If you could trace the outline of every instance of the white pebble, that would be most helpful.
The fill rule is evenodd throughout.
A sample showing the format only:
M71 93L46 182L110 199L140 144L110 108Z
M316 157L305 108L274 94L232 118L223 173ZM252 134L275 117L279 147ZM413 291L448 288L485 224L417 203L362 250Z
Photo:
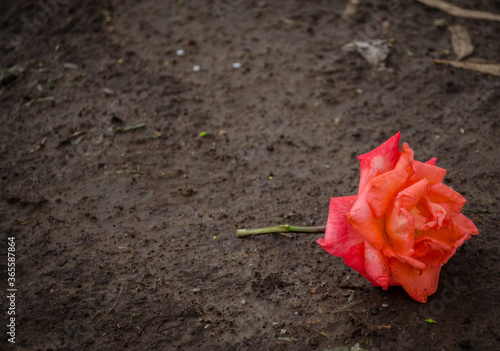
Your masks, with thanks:
M465 129L464 128L460 128L460 132L461 134L465 134Z
M194 293L197 293L201 291L201 289L199 288L195 288L191 291Z
M197 72L200 71L201 67L198 65L194 65L193 67L193 71Z
M383 306L381 307L387 308L388 306L389 305L385 303L381 305Z
M183 49L180 49L176 51L177 56L183 56L185 52Z
M336 126L340 124L341 120L339 117L336 117L334 120L334 125L336 125Z
M239 62L234 62L232 65L232 67L236 69L241 68L241 63Z

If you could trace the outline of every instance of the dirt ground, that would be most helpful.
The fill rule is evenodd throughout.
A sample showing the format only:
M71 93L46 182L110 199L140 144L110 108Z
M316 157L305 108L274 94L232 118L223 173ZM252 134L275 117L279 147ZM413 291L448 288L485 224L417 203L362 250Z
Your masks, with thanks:
M446 25L461 24L469 29L475 49L473 57L498 60L500 23L456 18L413 1L362 0L353 17L343 18L346 1L284 1L263 3L243 0L185 1L3 1L0 5L0 182L1 294L7 296L7 237L15 237L16 257L15 344L8 343L8 298L2 298L1 348L17 350L351 350L497 350L500 340L499 297L500 78L432 63L431 59L455 59ZM481 234L466 242L443 268L438 292L424 304L413 301L402 288L376 289L338 258L328 255L316 242L317 234L268 235L235 239L236 228L286 224L325 225L330 197L356 194L359 175L358 155L368 152L399 131L421 161L437 156L438 165L448 170L445 182L466 197L465 214L474 221ZM392 40L393 48L384 68L372 67L360 56L343 52L342 44L362 38ZM499 1L452 0L455 5L500 14Z

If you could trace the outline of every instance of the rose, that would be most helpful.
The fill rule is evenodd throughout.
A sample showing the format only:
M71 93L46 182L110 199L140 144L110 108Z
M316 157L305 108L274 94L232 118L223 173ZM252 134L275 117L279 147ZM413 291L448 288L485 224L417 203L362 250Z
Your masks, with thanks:
M435 166L436 162L435 158L423 163L414 160L413 150L405 142L400 153L399 148L400 132L383 144L370 152L358 157L361 163L358 195L344 197L332 198L330 203L328 219L324 238L320 238L318 242L328 253L343 258L346 264L357 271L374 285L386 289L390 286L402 286L412 298L420 302L426 302L428 296L436 292L441 268L455 253L457 248L478 231L473 222L460 213L466 201L460 194L442 183L446 170Z

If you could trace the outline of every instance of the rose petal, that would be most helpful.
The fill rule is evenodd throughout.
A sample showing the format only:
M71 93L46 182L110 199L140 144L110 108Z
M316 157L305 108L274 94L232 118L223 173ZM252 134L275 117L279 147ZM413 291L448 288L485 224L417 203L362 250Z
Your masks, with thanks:
M430 228L434 226L436 222L432 220L432 223L429 223L429 216L430 216L429 212L422 207L421 206L417 206L410 210L410 212L414 218L415 220L415 229L420 231L429 229Z
M426 264L428 267L433 268L440 267L448 262L449 259L455 254L456 248L452 247L441 241L427 236L423 236L415 241L415 252L413 256L420 261Z
M331 198L330 203L329 214L325 234L325 238L318 239L317 243L323 247L323 249L334 256L343 257L345 264L349 266L358 272L375 286L380 286L365 270L365 253L364 240L346 220L345 215L351 208L353 204L356 200L357 196Z
M394 169L397 169L405 171L408 175L408 177L410 177L414 174L414 170L412 166L412 162L414 161L414 153L407 143L403 143L402 150L400 154L400 157Z
M446 211L450 216L457 215L460 213L463 207L467 200L460 194L444 184L440 183L431 186L428 196L431 202L439 204L444 207Z
M424 303L427 302L428 295L429 296L437 291L439 276L441 268L430 268L420 271L407 264L403 263L397 259L390 259L389 264L392 279L400 283L401 285L411 297L417 301Z
M396 255L396 258L399 259L400 262L405 263L409 265L415 269L419 271L422 271L427 269L428 268L426 264L425 263L410 256Z
M364 198L365 194L360 195L358 197L354 205L346 216L347 220L358 233L373 246L378 249L382 248L383 242L382 233L384 229L384 218L376 219L370 206Z
M391 244L394 251L401 255L407 256L413 254L413 250L415 229L415 218L406 210L404 208L400 209L393 204L390 207L386 215L386 230Z
M447 215L447 211L440 205L436 203L431 202L428 198L426 198L427 206L428 209L434 219L435 223L435 229L439 229L443 224L445 220Z
M429 164L435 166L437 161L437 158L431 158L431 159L425 162L425 164Z
M349 266L355 270L368 280L372 285L376 287L380 286L365 270L365 241L363 240L362 242L350 248L350 249L343 257L345 264Z
M415 173L408 181L408 186L415 183L422 179L428 179L430 185L440 183L442 182L446 174L446 170L442 168L435 166L431 164L423 163L415 160L412 164L414 171L415 169Z
M399 150L400 132L399 132L377 148L366 154L359 156L358 158L361 164L360 171L359 191L362 191L369 180L378 174L384 173L394 168L399 158Z
M385 212L390 202L394 196L406 182L408 176L406 172L402 170L392 170L375 177L370 180L367 185L366 200L370 205L376 217L381 217Z
M416 240L421 239L427 237L433 238L440 241L444 243L450 247L458 247L462 245L464 241L468 240L471 236L472 233L476 233L477 229L475 230L469 227L463 227L456 223L455 218L450 221L448 225L442 227L438 230L434 229L430 229L420 232L416 236ZM457 220L460 224L463 219L461 218Z
M365 271L376 283L384 289L387 289L389 284L389 269L387 259L380 251L372 246L367 242L365 242Z
M347 221L344 215L349 211L356 200L357 196L354 196L331 198L327 223L324 240L323 238L318 239L317 243L323 247L327 252L335 256L342 257L350 250L352 246L356 245L364 241L363 239Z
M479 233L477 228L471 220L462 214L461 213L454 217L453 217L452 221L462 230L467 233L474 235L480 234Z
M396 200L400 207L405 209L409 211L415 207L426 192L429 181L427 179L423 179L406 188L400 192L397 196L397 200Z

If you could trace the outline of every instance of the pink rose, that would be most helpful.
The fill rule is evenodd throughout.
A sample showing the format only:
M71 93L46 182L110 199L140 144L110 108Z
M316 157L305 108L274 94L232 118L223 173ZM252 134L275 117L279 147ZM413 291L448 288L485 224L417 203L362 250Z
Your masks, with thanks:
M399 152L400 132L384 143L369 153L358 157L361 163L360 178L358 195L331 199L325 237L319 239L318 243L330 254L343 258L345 263L360 273L374 285L386 289L390 286L402 286L412 298L420 302L426 302L428 296L436 292L441 268L455 253L457 248L478 231L473 222L460 213L466 201L460 194L442 183L446 170L435 166L436 162L435 158L424 163L414 160L413 150L405 143Z

